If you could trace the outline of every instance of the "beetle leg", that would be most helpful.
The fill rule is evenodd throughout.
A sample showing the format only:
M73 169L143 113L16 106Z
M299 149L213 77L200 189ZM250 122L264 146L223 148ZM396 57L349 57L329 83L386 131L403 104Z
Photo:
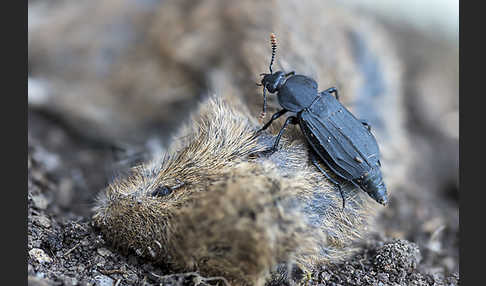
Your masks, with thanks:
M336 99L339 101L339 97L337 88L336 87L333 87L329 88L322 92L334 93Z
M295 75L295 71L291 71L291 72L285 74L285 77L292 76L290 75Z
M278 145L285 128L286 128L288 124L298 124L298 120L297 117L293 116L289 116L286 120L284 124L278 134L274 143L272 147L263 151L262 152L262 153L267 154L272 154L278 150ZM288 110L281 110L279 113L282 112L282 114L284 113ZM278 113L277 113L273 115L276 116ZM270 121L269 123L266 123L269 125ZM279 115L280 117L281 115L281 114Z
M310 150L310 158L312 163L317 167L320 172L324 174L326 178L337 186L339 190L340 194L342 198L343 204L343 210L345 207L345 198L342 189L341 184L339 183L325 172L319 164L317 160L317 158L314 152L315 151Z
M272 115L271 119L260 129L256 132L257 134L266 129L270 126L272 122L287 112L289 110L283 109L279 111Z
M278 134L274 144L272 148L269 150L268 151L272 152L272 153L276 151L280 140L285 128L286 128L288 124L294 124L292 125L298 124L298 120L297 117L293 116L289 116L286 120L284 124Z
M363 125L370 131L371 131L371 126L368 122L367 120L360 120Z
M266 113L266 106L267 102L265 101L267 101L266 94L266 86L263 86L263 107L261 115L262 118L264 118Z

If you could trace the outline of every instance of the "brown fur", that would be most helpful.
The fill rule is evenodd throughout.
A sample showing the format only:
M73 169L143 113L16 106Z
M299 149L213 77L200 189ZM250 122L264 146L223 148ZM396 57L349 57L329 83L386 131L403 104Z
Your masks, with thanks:
M365 234L376 205L363 191L347 189L347 208L342 212L339 192L309 163L306 146L301 138L292 140L285 138L280 151L268 158L256 156L257 152L267 148L273 141L253 136L257 126L248 113L236 99L213 97L201 105L192 122L181 131L180 139L165 157L135 168L132 176L113 182L99 198L93 219L109 240L119 247L133 250L141 255L171 264L175 269L193 270L198 269L205 275L221 275L236 283L261 285L270 272L278 263L295 262L304 269L309 270L318 263L344 258L349 252L351 243ZM163 198L149 196L158 185L176 184L176 178L186 185Z

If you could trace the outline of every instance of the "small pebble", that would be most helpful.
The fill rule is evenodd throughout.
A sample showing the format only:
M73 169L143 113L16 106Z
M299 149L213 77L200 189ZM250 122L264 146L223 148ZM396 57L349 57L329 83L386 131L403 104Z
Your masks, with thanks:
M113 286L114 284L114 280L111 278L105 275L99 275L95 277L96 283L95 285L98 286Z
M40 263L52 263L52 259L41 249L37 248L33 248L33 249L29 251L29 255L34 259L35 259Z
M48 286L51 284L44 280L44 279L33 276L28 276L28 285L31 286Z
M97 253L104 257L109 256L113 255L112 254L112 252L105 248L98 248L97 251Z
M35 219L37 223L41 226L45 228L49 228L51 227L51 223L49 219L45 216L37 216Z
M41 194L33 196L32 195L32 200L35 208L39 209L43 210L47 208L48 202L46 198Z

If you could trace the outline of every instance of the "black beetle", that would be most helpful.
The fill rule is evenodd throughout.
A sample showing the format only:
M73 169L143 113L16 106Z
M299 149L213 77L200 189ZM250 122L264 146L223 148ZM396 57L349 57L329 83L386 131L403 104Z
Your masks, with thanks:
M328 179L337 185L343 199L343 208L345 203L340 184L331 177L322 169L317 160L316 154L335 174L365 191L371 197L379 203L386 205L387 201L386 187L382 178L379 147L369 125L364 121L359 120L339 102L338 90L333 87L321 92L317 90L317 82L312 78L302 75L297 75L293 72L287 73L280 71L273 73L271 67L275 56L276 44L275 34L271 33L272 55L269 74L263 73L263 78L258 86L263 86L264 103L262 115L266 109L266 89L271 93L277 92L278 100L283 109L273 114L271 118L257 133L267 129L273 121L289 111L297 114L287 118L277 136L273 147L266 151L272 153L276 151L284 130L288 124L298 124L311 148L311 161Z

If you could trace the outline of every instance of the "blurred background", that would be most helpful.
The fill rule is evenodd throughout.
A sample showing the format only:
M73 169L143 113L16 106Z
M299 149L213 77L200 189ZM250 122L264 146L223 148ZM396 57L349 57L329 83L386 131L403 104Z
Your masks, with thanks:
M376 239L401 238L417 243L422 251L422 267L426 272L447 274L459 271L459 214L458 147L459 129L458 48L459 0L399 1L369 0L364 1L350 0L297 4L290 1L276 1L223 4L219 1L203 1L197 4L190 1L120 0L89 1L30 0L28 10L28 103L29 155L43 164L50 177L59 186L51 193L46 195L51 209L57 216L89 218L93 200L97 193L109 183L112 177L164 150L177 128L202 99L213 93L233 92L244 98L255 116L260 112L261 97L254 84L258 79L258 73L266 71L269 57L268 34L276 30L283 47L277 52L280 66L308 72L324 85L338 85L348 104L357 98L355 109L359 111L359 90L378 76L367 64L368 52L384 67L381 71L386 87L380 96L387 104L377 111L390 132L381 138L402 151L398 159L402 168L390 168L389 178L399 182L390 206L379 215ZM361 64L356 54L365 56Z
M459 26L459 0L429 0L425 1L415 0L405 2L401 1L369 0L358 1L356 0L341 0L340 3L354 9L369 12L388 21L392 21L398 24L412 27L431 36L439 36L444 38L453 43L458 44Z

